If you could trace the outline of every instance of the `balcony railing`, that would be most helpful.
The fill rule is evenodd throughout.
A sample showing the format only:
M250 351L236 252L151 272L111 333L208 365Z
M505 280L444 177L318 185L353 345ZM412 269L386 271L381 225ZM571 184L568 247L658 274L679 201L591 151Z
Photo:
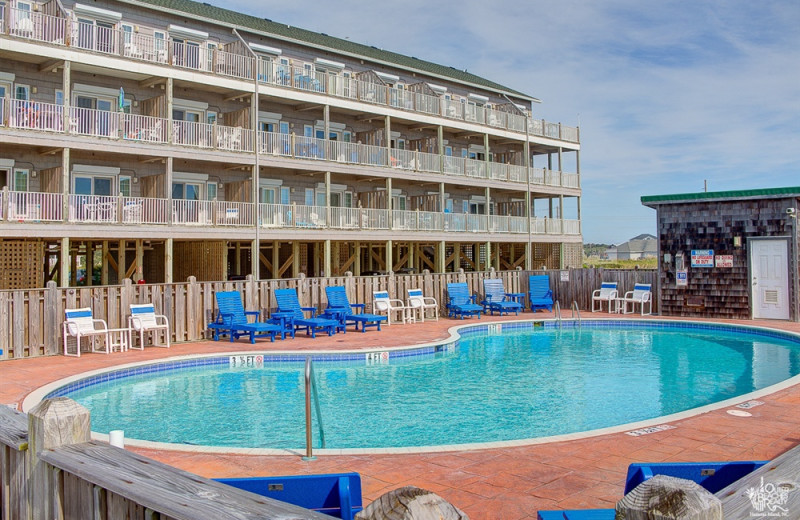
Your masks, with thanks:
M384 230L465 233L470 232L484 232L514 234L527 234L526 217L449 213L422 211L332 207L260 203L259 208L260 227L280 229L300 229ZM244 202L191 200L68 194L67 222L83 224L135 225L164 225L171 224L175 226L254 227L253 204ZM63 194L0 190L0 221L19 222L63 222ZM531 218L531 234L553 234L580 235L580 221L542 218Z
M245 80L253 80L256 73L260 83L267 84L392 107L403 110L438 116L524 133L526 119L530 135L547 137L577 143L579 139L577 128L527 118L520 115L379 84L308 69L258 60L248 55L234 53L201 45L150 36L15 8L1 5L0 13L3 22L0 26L8 35L93 52L205 72Z

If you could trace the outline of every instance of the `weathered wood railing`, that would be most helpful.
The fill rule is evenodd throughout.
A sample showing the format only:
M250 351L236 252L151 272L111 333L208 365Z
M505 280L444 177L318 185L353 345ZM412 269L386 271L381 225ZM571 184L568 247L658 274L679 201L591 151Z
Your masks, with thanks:
M14 520L60 518L127 518L139 520L261 519L268 520L323 520L331 517L244 491L172 467L140 455L99 442L90 440L90 418L87 410L68 398L56 398L42 401L27 415L0 405L0 520Z
M326 307L325 286L346 285L350 303L365 303L370 310L373 291L388 290L393 298L407 299L407 289L421 288L425 295L436 298L443 310L447 301L446 287L449 282L466 282L473 294L483 295L482 280L487 277L502 278L507 292L528 292L528 274L549 274L551 287L562 308L568 308L576 300L581 309L591 308L591 294L604 281L618 281L620 294L633 289L634 283L652 283L656 303L656 271L633 270L573 269L572 270L475 272L406 274L360 277L304 278L254 281L198 282L192 278L183 283L135 285L126 280L122 286L104 286L59 288L51 281L46 288L0 292L0 360L59 354L62 350L61 326L66 308L91 307L95 317L106 320L109 328L126 327L130 304L152 302L158 312L168 317L174 342L202 340L206 337L206 329L215 308L214 295L217 291L234 290L241 291L247 310L271 311L275 305L273 293L276 288L297 288L302 306Z

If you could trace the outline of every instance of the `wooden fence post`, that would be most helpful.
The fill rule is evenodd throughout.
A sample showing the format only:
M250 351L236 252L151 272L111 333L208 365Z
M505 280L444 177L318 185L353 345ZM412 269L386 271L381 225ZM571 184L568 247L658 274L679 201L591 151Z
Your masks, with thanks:
M61 342L60 337L62 319L61 321L60 299L59 290L56 283L52 280L47 282L44 294L43 325L44 329L43 340L44 338L45 355L59 354Z
M28 488L29 510L33 519L63 518L63 512L55 511L55 504L64 502L59 499L64 490L53 481L54 476L47 464L39 460L41 451L63 446L88 442L91 436L90 413L86 408L66 397L57 397L39 402L28 414L29 436L30 477Z

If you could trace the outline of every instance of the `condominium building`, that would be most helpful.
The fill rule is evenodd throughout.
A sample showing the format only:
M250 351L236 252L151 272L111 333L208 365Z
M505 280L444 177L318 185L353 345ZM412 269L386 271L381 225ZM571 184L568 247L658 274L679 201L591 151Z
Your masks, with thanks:
M251 274L261 278L405 272L568 267L581 263L579 129L536 118L534 97L458 69L188 0L112 0L77 3L67 0L0 0L0 288L36 287L54 279L60 286L119 283L123 278L170 283L193 275L199 280L219 280Z

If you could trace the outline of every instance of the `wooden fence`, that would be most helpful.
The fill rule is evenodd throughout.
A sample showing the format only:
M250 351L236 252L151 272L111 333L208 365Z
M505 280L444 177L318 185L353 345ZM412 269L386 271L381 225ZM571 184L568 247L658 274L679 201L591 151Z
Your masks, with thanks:
M63 350L62 327L65 308L91 307L94 317L106 320L109 328L127 327L130 304L152 302L158 313L165 314L169 319L173 342L193 341L206 339L208 323L213 319L214 295L217 291L237 290L242 293L247 310L259 310L266 315L275 307L274 290L280 288L297 288L301 306L326 307L325 286L345 285L351 303L365 303L371 309L373 291L388 290L392 298L407 299L407 289L421 288L425 295L435 297L444 311L447 282L466 282L473 294L483 295L482 282L485 277L503 278L505 291L527 293L529 274L548 274L554 295L563 310L568 310L574 300L580 309L591 309L591 293L597 289L602 281L616 281L621 294L632 289L635 283L652 283L655 313L657 271L646 270L571 269L563 270L463 272L438 274L432 273L357 277L304 278L255 281L198 282L192 277L184 283L136 285L127 280L120 286L104 286L59 288L51 281L46 288L0 292L0 360L60 354Z
M175 468L105 443L90 440L90 419L88 410L67 398L61 397L42 401L27 414L0 405L0 520L15 520L65 518L70 519L195 520L211 518L232 520L265 519L325 520L331 517L244 491Z

